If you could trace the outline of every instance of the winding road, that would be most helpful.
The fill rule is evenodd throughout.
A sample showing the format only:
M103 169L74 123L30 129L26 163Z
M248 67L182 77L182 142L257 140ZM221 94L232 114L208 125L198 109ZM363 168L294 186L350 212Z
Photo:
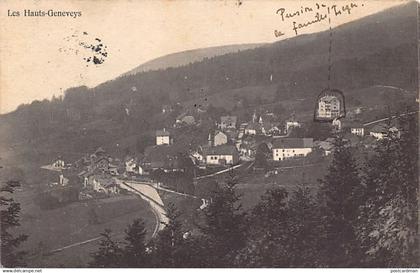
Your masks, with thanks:
M155 216L156 222L155 228L152 237L155 237L159 231L161 231L169 221L168 217L166 216L166 212L164 208L164 204L157 191L153 186L146 184L127 181L119 181L122 182L118 185L122 188L134 193L138 195L149 204Z

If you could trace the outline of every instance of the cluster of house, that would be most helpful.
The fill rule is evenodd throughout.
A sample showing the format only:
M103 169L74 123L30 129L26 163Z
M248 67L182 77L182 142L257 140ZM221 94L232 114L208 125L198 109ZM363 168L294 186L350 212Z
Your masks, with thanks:
M138 165L137 159L128 156L124 161L117 159L111 157L103 148L99 147L94 153L81 158L75 162L69 167L60 171L58 183L52 183L62 186L68 185L71 178L79 181L82 186L82 192L84 196L90 196L90 192L102 193L108 195L119 193L118 181L117 177L131 175L142 175L143 171L142 167ZM53 165L62 164L60 158L53 163Z
M283 126L267 118L271 114L258 116L254 113L250 122L240 124L237 130L237 118L234 116L222 116L217 130L212 131L209 135L208 144L202 146L200 150L191 154L199 163L207 165L234 164L238 163L239 159L246 160L252 160L255 156L257 148L261 143L265 143L272 153L272 161L281 161L287 159L305 157L316 149L321 150L324 155L329 155L333 148L334 138L328 138L322 141L315 141L311 138L293 138L288 136L293 128L304 126L293 118L286 120ZM364 137L368 136L373 140L380 140L387 136L390 132L394 133L398 133L397 127L390 127L380 123L368 128L363 123L355 121L342 121L339 119L334 119L331 126L337 131L344 132L360 141ZM326 107L325 111L336 111L334 107Z
M75 166L79 171L77 175L81 181L84 189L88 191L91 190L95 192L99 192L109 194L113 194L118 193L119 187L118 189L117 182L114 177L118 175L120 171L120 162L116 159L114 159L107 154L103 148L99 147L93 154L84 157L75 162Z
M182 148L177 146L169 130L164 129L156 131L156 145L146 149L144 155L143 166L150 169L162 168L166 171L176 170L178 165L177 162L177 155L181 152L187 152L194 163L203 168L214 165L236 165L240 160L251 161L255 157L258 146L262 143L266 143L273 153L272 160L279 161L288 158L305 156L313 149L313 143L304 139L299 139L289 138L288 136L292 129L303 125L293 117L283 122L279 122L274 113L268 112L258 115L254 112L249 122L238 123L238 117L229 115L221 116L217 123L217 127L210 129L207 142L203 139L203 144L193 150L187 151L182 151ZM184 125L192 125L197 124L193 114L183 113L177 117L174 127L180 127ZM173 110L169 107L164 106L161 113L168 113ZM278 150L282 150L281 155L277 156ZM281 142L276 138L284 138Z
M344 132L361 137L369 136L377 140L381 140L391 133L398 133L397 127L393 126L386 125L385 123L378 123L374 125L367 126L359 121L349 120L351 121L341 121L336 119L331 123L336 131Z
M318 99L317 109L315 118L318 118L322 120L332 120L332 126L334 131L348 133L360 137L370 136L377 140L380 140L387 136L390 132L395 133L399 130L395 127L389 127L382 123L379 123L368 129L365 125L353 118L362 112L361 107L357 107L349 116L349 120L341 121L340 118L345 116L345 111L344 98L341 92L337 90L323 92Z
M92 191L108 194L115 194L119 192L118 177L134 177L150 181L149 175L152 171L160 169L166 172L184 171L185 164L190 164L203 168L224 165L235 165L241 161L250 161L254 159L259 146L264 143L271 152L271 160L275 162L295 158L302 158L307 156L315 150L321 150L326 157L332 152L334 139L328 138L322 141L315 141L311 138L295 138L289 136L293 128L305 126L293 117L281 123L277 121L273 113L265 113L259 116L254 112L250 121L238 124L238 118L234 116L221 116L219 122L210 130L207 141L203 139L202 145L190 149L175 142L170 130L164 128L155 132L155 145L147 147L140 158L128 157L123 160L113 158L106 153L104 149L98 148L95 152L80 159L73 164L65 164L63 160L59 159L51 165L55 168L61 170L58 184L65 187L69 182L66 172L77 171L77 176L86 192ZM378 124L368 129L361 123L353 120L349 121L335 118L331 123L333 130L347 133L358 139L366 139L366 135L373 139L383 139L390 132L398 132L397 128ZM187 115L177 118L177 124L195 124L195 119ZM334 105L330 106L322 104L319 109L325 114L335 113ZM169 108L164 111L171 111Z
M196 165L203 168L216 165L235 165L241 160L252 160L255 156L257 148L261 143L266 143L272 152L272 160L279 161L290 158L302 157L306 156L312 151L314 146L311 138L290 138L288 135L293 127L300 127L301 123L293 119L287 121L282 125L275 121L274 114L268 113L258 116L254 113L250 122L241 123L238 127L238 120L236 116L222 116L216 127L210 130L208 137L207 142L192 151L183 151L189 153L189 156ZM144 165L152 169L161 168L166 171L177 170L177 159L176 154L181 152L178 146L173 144L173 138L168 130L163 129L156 132L156 145L146 148Z

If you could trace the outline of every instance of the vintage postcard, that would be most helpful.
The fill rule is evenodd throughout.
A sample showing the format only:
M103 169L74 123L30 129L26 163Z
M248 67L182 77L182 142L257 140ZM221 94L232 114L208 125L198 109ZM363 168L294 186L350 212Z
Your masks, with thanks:
M375 1L225 0L221 1L165 0L148 1L120 0L0 0L0 123L1 267L18 269L81 268L384 268L406 268L404 272L417 272L420 265L419 253L418 122L419 103L418 38L418 3L414 1Z

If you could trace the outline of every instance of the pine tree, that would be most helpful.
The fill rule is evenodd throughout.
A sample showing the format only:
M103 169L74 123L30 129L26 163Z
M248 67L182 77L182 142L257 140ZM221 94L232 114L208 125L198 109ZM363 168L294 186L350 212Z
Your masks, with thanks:
M258 147L256 152L254 164L254 167L259 168L263 168L264 170L268 168L268 164L266 156L260 147Z
M111 230L107 229L100 235L104 237L100 242L100 246L97 252L92 254L93 261L88 266L98 268L102 268L123 267L122 259L123 261L123 249L119 246L117 242L113 241L111 237Z
M417 207L418 179L418 146L417 123L415 118L408 119L401 118L401 127L398 133L389 133L384 139L380 141L376 149L376 153L367 163L365 167L366 200L361 209L362 214L359 222L358 235L362 243L363 249L367 255L365 261L367 266L382 267L399 267L406 266L413 267L418 266L417 224L418 220Z
M351 149L340 136L337 136L335 142L335 149L332 162L329 167L327 175L320 182L319 198L320 206L321 219L323 226L321 245L321 254L320 258L321 266L336 267L349 267L360 266L360 251L355 232L356 221L359 215L360 198L359 193L362 184L355 161L352 155Z
M135 219L132 224L130 224L125 232L126 233L125 240L126 245L123 250L123 257L124 262L123 267L131 267L135 268L144 267L149 267L149 260L148 255L146 251L146 244L145 240L146 234L145 223L140 219Z
M186 243L184 237L183 239L182 225L179 219L180 214L174 206L170 204L166 209L168 220L168 222L163 230L159 232L157 237L153 240L151 244L152 264L153 267L162 267L166 268L181 267L185 267L188 263L187 258L188 254L188 250L186 247Z
M0 190L2 194L0 197L0 204L2 208L0 212L1 218L0 217L1 237L1 264L5 267L18 267L26 265L23 261L26 253L25 251L17 250L21 243L27 240L27 235L22 234L15 236L11 233L9 231L14 228L20 226L19 218L20 210L21 212L20 204L11 197L6 196L13 194L15 188L20 186L20 183L17 181L8 181L6 185L2 186Z
M218 189L213 195L211 204L205 210L205 225L200 228L204 236L200 238L203 252L199 254L203 259L203 265L207 267L229 267L233 265L234 259L237 253L244 245L247 227L245 215L239 202L240 196L235 192L236 178L232 173L226 184Z
M304 185L299 185L295 191L292 194L288 204L288 213L289 217L288 226L289 247L288 256L290 260L290 267L316 267L319 265L318 258L319 260L318 253L320 252L319 245L319 234L321 230L321 223L319 220L319 207L311 193L310 188Z
M253 224L249 231L247 243L238 256L238 263L240 266L253 267L290 267L290 261L288 258L288 238L289 234L288 227L288 214L287 203L288 193L284 188L269 189L261 198L261 200L253 210L248 222Z

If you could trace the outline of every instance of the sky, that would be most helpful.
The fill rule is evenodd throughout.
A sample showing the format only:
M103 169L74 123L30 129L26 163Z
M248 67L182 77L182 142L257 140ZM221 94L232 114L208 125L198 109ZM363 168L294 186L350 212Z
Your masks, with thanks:
M298 35L322 31L349 22L394 6L404 4L404 1L318 1L327 7L317 6L315 1L249 0L224 1L162 0L147 1L121 0L0 0L0 113L6 113L14 110L18 105L61 95L68 88L83 85L93 87L105 81L113 79L145 62L171 53L200 48L225 45L251 43L267 43L297 36L292 26L316 20L316 11L324 15L330 6L330 23L325 19L298 30ZM24 10L37 11L49 11L81 12L81 16L76 17L24 16ZM106 53L103 63L95 64L87 62L93 51L88 46L93 45L96 49L99 44L103 44L98 53ZM336 16L331 7L334 3L337 8L350 7L350 15L347 10ZM19 12L20 16L8 16ZM275 32L283 34L276 38Z

